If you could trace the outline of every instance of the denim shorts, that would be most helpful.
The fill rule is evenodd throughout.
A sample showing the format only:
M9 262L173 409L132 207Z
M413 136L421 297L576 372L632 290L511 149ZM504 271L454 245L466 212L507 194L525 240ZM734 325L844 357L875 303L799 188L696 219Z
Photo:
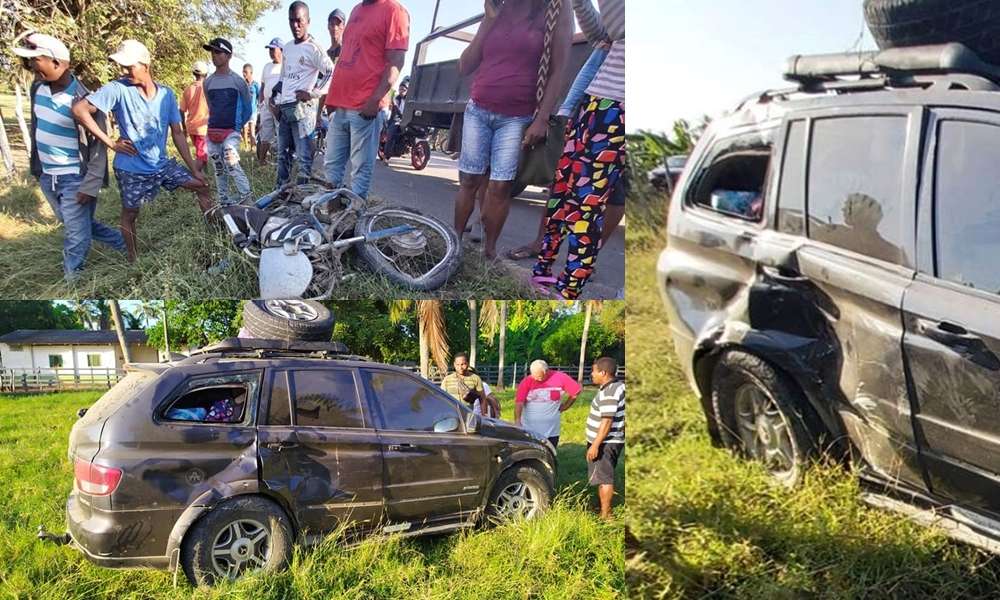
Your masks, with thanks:
M155 173L137 173L125 171L116 168L115 173L119 188L123 207L129 209L138 209L141 205L154 200L161 187L169 191L173 191L193 179L192 174L175 159L171 159Z
M467 104L464 115L461 152L459 160L459 170L466 174L481 175L490 170L490 179L496 181L512 181L516 177L524 133L532 121L532 117L515 117L503 115L489 111L477 105L470 99Z

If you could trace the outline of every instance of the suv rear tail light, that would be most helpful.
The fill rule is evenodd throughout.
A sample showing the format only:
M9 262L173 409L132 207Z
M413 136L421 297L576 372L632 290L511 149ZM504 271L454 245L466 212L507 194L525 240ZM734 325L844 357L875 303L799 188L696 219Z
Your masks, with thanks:
M107 467L77 459L74 466L74 471L77 487L81 491L88 494L98 496L110 495L117 487L122 477L122 469Z

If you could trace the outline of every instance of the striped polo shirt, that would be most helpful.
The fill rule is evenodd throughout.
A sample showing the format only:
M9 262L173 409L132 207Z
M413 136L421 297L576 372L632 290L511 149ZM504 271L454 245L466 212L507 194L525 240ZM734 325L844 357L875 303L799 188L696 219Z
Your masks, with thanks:
M594 443L602 418L613 417L612 426L603 443L617 443L621 444L625 442L625 386L624 382L616 380L602 386L593 399L587 421L586 439L588 443Z
M36 91L33 115L36 122L36 136L35 141L43 173L50 175L60 175L79 174L81 164L79 150L79 138L76 124L71 113L74 96L78 83L74 78L66 89L53 94L49 85L43 83Z
M613 42L607 57L585 92L590 95L620 102L625 102L625 13L624 0L599 0L600 14L595 10L591 0L573 0L574 9L581 29L592 44L605 39Z

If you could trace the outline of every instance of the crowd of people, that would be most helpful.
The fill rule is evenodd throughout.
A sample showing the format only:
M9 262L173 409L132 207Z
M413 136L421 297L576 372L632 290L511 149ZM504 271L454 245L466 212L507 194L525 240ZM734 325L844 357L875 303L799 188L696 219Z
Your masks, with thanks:
M220 37L203 44L214 68L200 60L192 67L193 82L179 95L152 77L153 56L139 40L124 40L109 57L120 67L121 77L91 92L73 75L69 50L63 41L39 32L25 36L14 52L28 60L37 77L32 89L31 167L64 228L64 269L67 280L78 278L93 239L126 253L130 261L137 259L136 228L141 206L155 199L161 189L191 191L206 217L215 206L248 201L252 188L241 163L240 147L248 147L263 164L272 148L277 156L276 186L308 181L312 173L316 130L325 126L324 178L329 186L340 187L349 173L351 191L367 198L382 132L390 113L390 100L409 46L409 14L398 0L362 0L348 16L338 8L326 18L331 45L326 48L310 34L310 12L307 3L295 0L287 11L291 40L272 39L266 46L270 58L256 81L252 64L244 64L239 74L232 69L233 43ZM524 152L546 140L553 114L566 120L564 151L553 174L549 200L534 243L506 253L512 259L536 258L531 282L547 296L576 299L592 275L599 250L624 213L624 0L599 0L600 13L589 0L573 0L571 9L561 0L485 0L485 17L459 61L459 72L473 78L464 117L454 224L461 238L480 196L485 258L493 259L510 207L512 187ZM93 219L98 189L108 181L107 150L114 150L113 167L122 202L120 232ZM555 106L563 89L573 32L574 16L594 49L561 106ZM406 90L403 84L394 104L390 140L397 138ZM558 273L553 269L563 241L569 242L566 263ZM214 199L204 171L209 164L215 176ZM108 116L118 125L118 139L109 136ZM181 160L167 156L168 136Z
M602 357L593 363L590 380L599 388L592 401L586 424L588 483L598 488L601 516L609 519L614 491L614 471L624 449L625 437L625 384L617 378L618 363L614 358ZM559 445L561 430L561 415L575 403L582 390L582 385L567 374L550 368L544 360L535 360L530 364L529 373L517 386L514 411L514 423L548 441L555 449ZM500 418L501 410L499 401L489 386L470 364L468 354L461 352L452 357L454 370L442 379L441 388L456 399L466 404L477 414L492 418Z

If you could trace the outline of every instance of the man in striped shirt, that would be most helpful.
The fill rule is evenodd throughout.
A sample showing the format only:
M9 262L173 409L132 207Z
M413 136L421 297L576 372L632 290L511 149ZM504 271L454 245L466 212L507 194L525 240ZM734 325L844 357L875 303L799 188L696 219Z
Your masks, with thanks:
M89 92L70 70L70 54L68 48L56 37L32 32L14 52L19 56L30 59L31 68L39 75L30 92L32 111L30 172L39 179L43 193L57 217L64 225L63 260L66 280L71 281L78 279L93 240L98 240L121 252L125 252L125 243L121 232L95 220L96 199L100 189L107 181L107 155L104 146L75 122L71 112L72 105ZM104 114L94 114L100 128L106 129Z
M592 402L586 426L588 475L589 484L598 487L601 517L607 519L611 517L611 504L614 494L614 472L618 461L624 448L625 438L624 418L625 414L625 383L616 379L617 363L613 358L603 357L594 362L592 369L592 381L601 387Z

